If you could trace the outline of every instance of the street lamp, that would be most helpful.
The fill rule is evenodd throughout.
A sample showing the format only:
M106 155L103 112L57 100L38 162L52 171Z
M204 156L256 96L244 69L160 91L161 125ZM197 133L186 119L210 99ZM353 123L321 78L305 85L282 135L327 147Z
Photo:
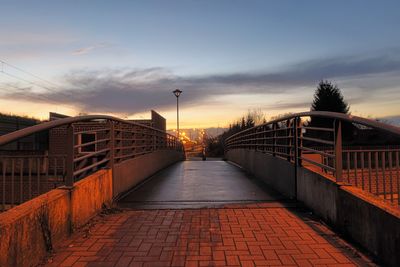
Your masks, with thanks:
M182 92L181 90L177 89L173 91L174 95L176 96L177 102L177 133L178 141L180 137L179 134L179 97Z

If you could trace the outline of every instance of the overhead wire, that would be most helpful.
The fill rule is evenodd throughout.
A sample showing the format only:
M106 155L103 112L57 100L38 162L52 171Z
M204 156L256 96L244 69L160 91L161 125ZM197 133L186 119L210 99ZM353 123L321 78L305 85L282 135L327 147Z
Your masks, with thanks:
M43 95L37 94L36 94L31 97L34 98L44 100L50 102L54 104L60 105L60 103L50 98ZM10 87L14 88L18 90L23 90L22 88L11 84L3 84L3 86ZM1 90L10 92L11 93L23 94L23 92L18 92L12 91L7 88L0 88Z
M3 60L0 60L1 65L0 72L0 73L10 77L12 78L37 87L50 91L56 94L61 94L69 98L73 98L75 97L71 96L59 91L37 83L15 75L5 71L4 65L6 65L26 74L30 75L35 78L46 82L55 85L55 84L44 79L40 77L22 69L8 63ZM61 104L57 101L45 95L35 93L37 94L31 94L32 98L39 99L43 101L50 102L53 104L58 105L64 107L68 109L72 109L71 108ZM5 86L12 87L16 89L21 90L21 87L9 84L5 84ZM11 91L5 88L0 88L4 91L8 91L11 92ZM24 94L20 92L19 92L19 94Z
M16 66L5 61L0 59L0 61L1 63L17 70L26 74L31 75L31 76L36 78L40 80L50 84L54 86L59 87L59 85L57 85L54 83L40 77L32 73L22 69ZM2 69L4 69L3 67Z
M35 82L31 81L28 80L12 74L4 70L5 65L15 69L21 72L29 75L35 78L53 85L54 86L59 87L58 85L29 72L9 63L5 61L0 59L0 64L1 62L2 66L0 73L2 73L8 76L13 78L27 83L46 90L50 91L54 93L63 95L73 100L77 100L76 99L73 95L66 94L66 93L59 90L56 90L47 86L44 86Z

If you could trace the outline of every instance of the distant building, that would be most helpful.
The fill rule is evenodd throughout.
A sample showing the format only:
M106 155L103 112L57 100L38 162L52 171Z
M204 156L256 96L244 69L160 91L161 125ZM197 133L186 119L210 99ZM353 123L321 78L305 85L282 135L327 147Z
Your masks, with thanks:
M26 137L2 147L1 150L6 151L20 151L43 150L47 149L47 134L38 134ZM4 135L21 129L33 126L37 124L41 123L41 121L36 119L12 115L0 114L0 135Z
M62 126L49 130L49 155L58 155L65 154L66 149L66 145L65 141L67 137L67 130L66 126ZM166 128L166 119L159 114L155 111L151 109L151 119L127 120L129 121L145 125L151 127L159 129L165 132ZM75 126L80 128L80 131L86 131L92 129L96 129L104 127L104 122L83 122L79 123L76 123ZM77 141L76 139L77 144L85 143L89 142L94 141L99 138L105 138L105 136L101 137L96 134L85 133L78 136ZM52 112L49 115L49 121L65 118L69 116ZM85 152L89 152L101 148L96 146L88 146L85 148L91 150ZM86 151L78 151L83 153Z
M166 131L166 119L160 115L160 114L153 110L151 110L151 119L141 119L127 120L129 121L142 124L147 126L162 130L162 131Z

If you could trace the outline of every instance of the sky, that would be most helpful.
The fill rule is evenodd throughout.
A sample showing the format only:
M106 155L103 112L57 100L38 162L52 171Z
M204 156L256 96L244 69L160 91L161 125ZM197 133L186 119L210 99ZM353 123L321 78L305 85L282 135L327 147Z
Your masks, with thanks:
M0 0L0 112L31 116L46 119L49 111L71 115L84 114L109 114L124 118L147 118L153 108L167 118L169 129L176 126L176 100L171 91L179 87L183 92L180 98L180 124L182 128L224 127L250 110L261 110L269 117L291 112L300 112L309 110L318 81L327 79L340 87L352 114L372 118L400 118L400 1L288 1L257 0L201 1L152 1L38 1Z

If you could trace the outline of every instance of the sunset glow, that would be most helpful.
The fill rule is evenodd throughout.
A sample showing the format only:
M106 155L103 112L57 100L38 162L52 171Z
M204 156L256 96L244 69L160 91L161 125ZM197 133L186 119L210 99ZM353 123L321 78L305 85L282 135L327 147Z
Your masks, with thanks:
M1 36L8 36L0 41L0 112L46 119L51 111L70 115L85 114L110 114L124 118L145 118L153 108L167 118L167 128L176 128L175 98L171 93L175 88L181 88L181 128L225 127L249 110L260 109L270 118L284 113L308 111L315 89L320 79L329 79L341 88L352 114L373 118L398 117L400 113L400 67L399 48L400 36L396 26L400 23L397 11L399 7L397 2L376 3L355 1L351 3L329 4L312 1L301 3L280 3L264 1L238 2L223 1L213 2L159 1L140 2L120 1L118 5L107 1L73 3L46 1L35 3L28 1L4 1L0 12ZM341 15L336 19L324 19L326 12Z

